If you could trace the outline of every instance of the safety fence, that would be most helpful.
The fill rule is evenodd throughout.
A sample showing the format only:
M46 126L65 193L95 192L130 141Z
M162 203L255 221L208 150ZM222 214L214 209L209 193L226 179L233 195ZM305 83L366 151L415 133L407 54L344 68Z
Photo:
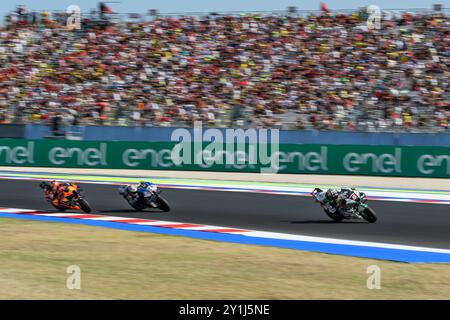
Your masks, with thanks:
M440 146L445 147L450 146L450 131L445 132L352 132L330 131L304 130L279 130L279 143L284 144L338 144L361 145L384 145L417 146ZM65 136L58 138L63 139L99 141L135 141L158 142L167 142L172 141L172 135L179 127L151 127L129 126L64 126ZM52 137L52 132L50 126L38 124L32 124L22 125L21 136L18 135L20 125L12 125L2 124L0 127L0 138L44 139ZM221 131L225 136L227 128L214 128ZM193 134L195 128L183 128ZM258 137L261 129L255 129ZM12 126L18 127L13 130Z

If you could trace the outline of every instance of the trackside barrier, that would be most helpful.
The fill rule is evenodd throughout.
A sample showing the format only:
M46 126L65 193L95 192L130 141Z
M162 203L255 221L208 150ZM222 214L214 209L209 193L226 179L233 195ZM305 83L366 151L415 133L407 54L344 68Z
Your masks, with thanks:
M14 139L0 139L0 166L90 168L127 169L195 170L208 171L243 172L261 172L261 169L271 167L279 173L301 173L358 175L450 178L450 147L373 146L345 145L279 144L279 151L271 153L271 145L235 145L211 143L205 143L200 148L191 143L184 143L181 148L176 142L104 141L31 140Z
M279 142L283 144L335 144L358 145L429 146L441 146L445 147L450 146L450 132L421 133L403 132L352 132L330 131L302 130L279 130ZM155 142L168 142L172 141L171 136L178 127L154 127L128 126L85 125L81 126L64 126L64 130L68 132L75 131L79 132L80 140L93 141L132 141ZM27 124L24 137L10 136L8 125L0 125L0 138L44 139L52 134L50 126L38 124ZM223 128L215 128L224 134L227 129ZM194 128L183 128L193 134ZM3 131L9 135L2 135L2 129L5 126ZM255 130L259 132L260 128Z

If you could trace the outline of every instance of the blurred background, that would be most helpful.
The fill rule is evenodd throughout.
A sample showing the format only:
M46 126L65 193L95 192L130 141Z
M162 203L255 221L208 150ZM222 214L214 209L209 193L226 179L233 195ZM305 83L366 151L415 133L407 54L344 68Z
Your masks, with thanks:
M438 299L450 297L450 268L442 263L450 261L450 132L449 128L450 0L322 0L244 0L213 1L201 0L128 0L100 2L96 0L2 0L0 4L0 274L0 298L117 299ZM371 208L364 221L341 221L340 207L335 205L334 215L324 212L311 195L312 190L344 187L353 187L366 194ZM46 202L39 182L55 180L79 183L93 212L85 216L78 207L65 208ZM119 194L118 186L151 180L170 204L170 214L153 207L142 211L127 194ZM382 290L368 290L372 267L383 267ZM68 290L73 267L83 271L83 290ZM200 135L192 128L200 122L204 128L218 128ZM154 235L107 229L103 227L158 233ZM392 261L441 263L433 265L396 263ZM227 243L193 240L186 237L233 242ZM56 194L47 193L47 201L54 201ZM366 258L340 257L335 254Z
M80 13L79 26L68 25L69 19L78 17L75 9L66 10L64 1L59 3L23 1L17 4L0 5L4 15L0 35L0 123L25 125L34 136L83 137L87 126L156 127L191 127L195 121L202 121L204 127L277 128L281 130L367 132L448 132L450 109L448 76L450 59L449 8L433 1L395 2L397 8L389 9L389 1L379 1L379 26L368 25L368 21L375 21L363 2L310 2L301 8L285 1L275 3L250 1L243 4L205 4L200 1L182 5L176 1L162 5L167 13L163 13L157 6L148 9L143 2L105 2L79 1ZM174 13L178 7L187 11ZM192 12L196 8L210 11Z

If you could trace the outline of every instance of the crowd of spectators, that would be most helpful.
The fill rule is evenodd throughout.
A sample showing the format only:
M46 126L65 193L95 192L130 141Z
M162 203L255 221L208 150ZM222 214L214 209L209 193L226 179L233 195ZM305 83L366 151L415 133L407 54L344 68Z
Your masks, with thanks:
M0 30L0 123L49 123L56 115L71 124L165 126L190 126L196 121L202 121L204 126L218 127L233 126L293 129L389 131L394 130L444 131L450 128L449 70L450 62L450 18L442 12L398 13L382 21L379 29L367 25L367 16L360 11L332 15L326 12L304 16L286 14L282 16L250 14L234 16L213 15L205 16L156 17L150 21L116 23L99 28L93 23L83 23L81 30L69 30L48 15L38 23L11 23Z

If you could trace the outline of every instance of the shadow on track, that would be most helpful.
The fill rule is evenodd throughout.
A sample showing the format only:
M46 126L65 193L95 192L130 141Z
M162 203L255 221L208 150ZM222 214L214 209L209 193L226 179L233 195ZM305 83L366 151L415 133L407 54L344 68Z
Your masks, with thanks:
M305 220L301 221L280 221L283 222L288 222L292 224L346 224L359 223L363 221L341 221L339 222L331 220Z
M141 210L130 209L106 210L97 210L97 212L102 213L167 213L157 209L151 210L148 208Z
M111 210L97 210L97 212L102 213L129 213L140 212L134 209L113 209Z

